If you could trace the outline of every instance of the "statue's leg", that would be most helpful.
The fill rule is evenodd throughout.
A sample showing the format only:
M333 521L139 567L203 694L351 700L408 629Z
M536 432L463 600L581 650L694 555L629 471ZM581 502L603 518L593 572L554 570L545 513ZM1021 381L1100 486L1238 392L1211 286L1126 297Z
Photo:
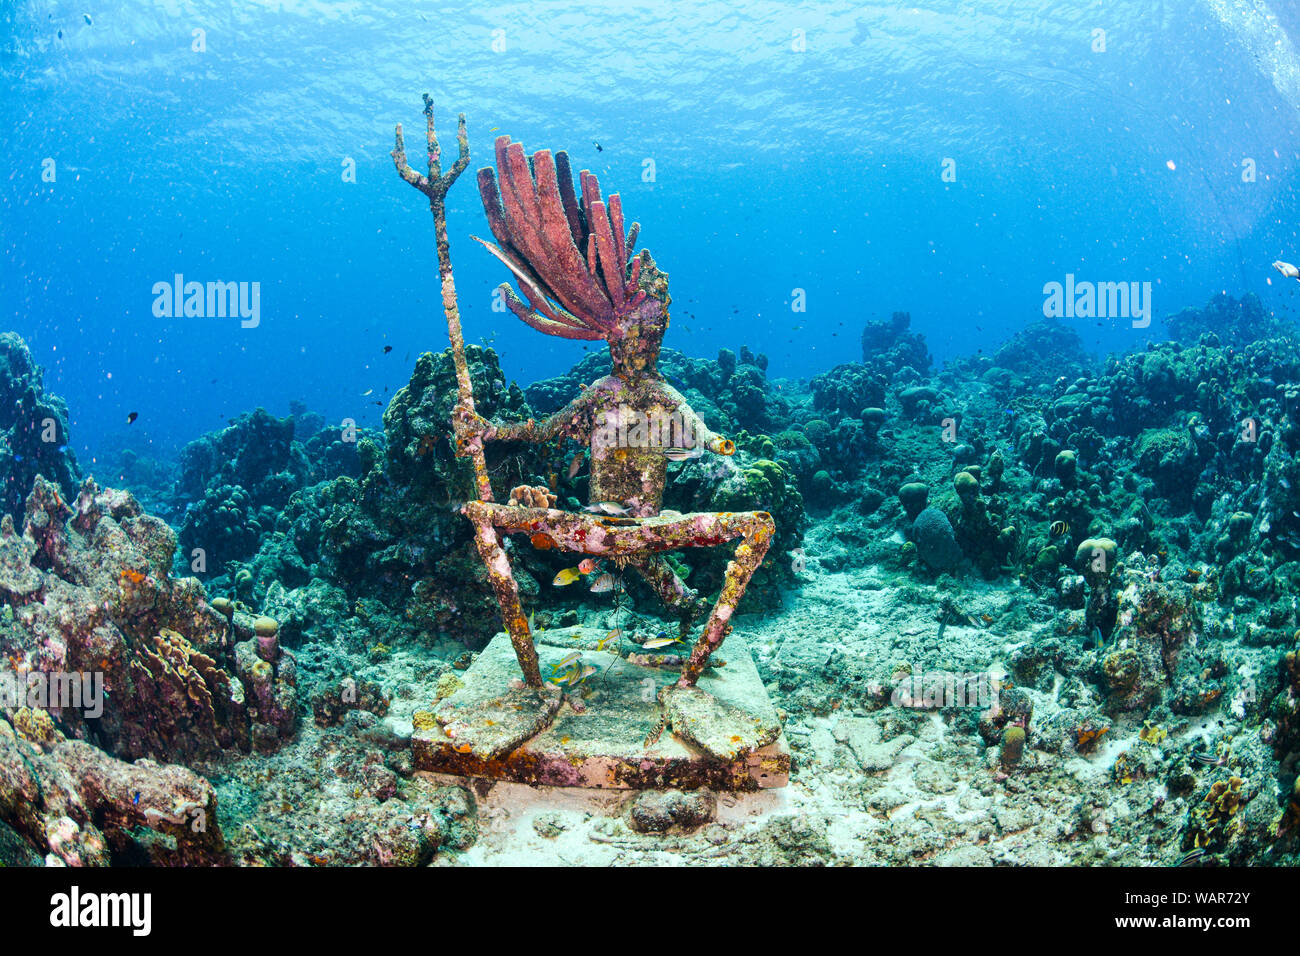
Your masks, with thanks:
M497 536L498 530L546 536L551 546L563 551L627 558L633 564L655 552L718 545L738 537L744 537L727 569L720 597L684 667L678 686L693 688L709 659L731 629L730 619L748 583L768 550L776 526L767 512L687 514L673 520L651 520L632 526L608 519L544 509L503 506L474 501L466 504L465 513L476 524L476 541L501 604L503 616L525 675L537 674L537 657L518 599L518 592Z
M685 620L692 620L708 611L707 600L700 597L698 592L688 587L664 557L660 553L634 557L628 562L643 578L669 610L679 613Z
M731 618L754 572L760 565L769 547L775 528L773 519L766 511L727 515L729 525L742 531L744 537L727 569L719 598L708 619L703 633L691 650L677 683L677 687L694 687L712 653L716 651L732 628Z
M474 507L481 502L469 502L464 510L475 528L475 544L488 573L491 585L499 603L504 627L509 635L527 685L536 688L543 687L538 657L520 600L518 587L496 530L491 523L490 513L485 509Z

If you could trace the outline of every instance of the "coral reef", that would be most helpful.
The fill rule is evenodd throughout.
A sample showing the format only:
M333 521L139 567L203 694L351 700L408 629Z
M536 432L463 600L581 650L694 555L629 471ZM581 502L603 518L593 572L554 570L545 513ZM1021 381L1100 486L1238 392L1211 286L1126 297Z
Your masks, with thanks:
M208 603L197 579L169 577L176 535L164 522L143 513L130 493L100 489L88 478L72 506L65 503L57 487L39 477L26 505L24 531L19 537L7 516L0 528L0 550L4 555L6 610L0 622L0 650L18 674L96 675L103 689L102 713L83 700L72 706L49 700L50 709L73 736L86 739L120 757L171 760L210 755L222 749L248 747L251 733L261 747L274 747L294 730L294 671L292 658L278 652L258 670L258 684L246 687L218 662L231 661L239 650L240 621L226 619ZM267 705L272 697L280 702L270 718ZM274 726L269 732L261 728L269 719Z
M124 865L207 866L231 863L217 819L217 796L208 780L180 765L160 765L146 758L130 764L113 758L85 741L69 740L51 726L38 737L22 729L22 720L0 720L0 820L33 846L37 855L51 865L81 866ZM10 858L0 849L0 863L26 862ZM18 856L24 845L15 842L13 852Z
M613 355L591 353L564 375L522 387L509 382L491 348L465 347L465 367L478 421L465 415L453 352L423 354L385 411L382 429L347 431L295 404L284 419L257 409L191 444L176 464L124 453L109 472L138 495L82 483L72 456L33 441L32 422L52 416L61 436L68 418L15 337L3 339L0 387L21 416L4 420L9 517L0 522L0 654L15 675L102 674L103 713L45 698L0 702L0 863L407 865L527 861L740 863L1294 865L1300 858L1300 650L1300 351L1291 328L1248 298L1217 298L1168 320L1176 339L1097 361L1061 322L1033 322L999 348L937 368L903 313L862 330L863 361L841 363L806 382L769 379L767 358L742 347L703 359L657 348L658 316L641 314ZM500 622L493 549L461 511L480 491L475 467L456 447L495 429L482 451L497 531L530 633L567 629L584 641L668 642L721 592L781 718L793 756L790 805L724 813L708 792L601 795L556 802L546 790L450 786L412 768L411 734L431 726ZM570 401L654 368L712 439L731 435L734 455L683 456L643 470L601 475ZM589 317L618 318L614 289L667 306L666 278L643 253L605 271L591 181L585 209L578 189L580 256L609 309L564 274L520 278L526 319L583 332ZM658 571L617 574L625 590L604 594L553 583L577 562L562 547L604 558L644 546L663 545ZM768 514L737 558L724 515ZM974 675L995 689L993 700L944 693ZM637 515L595 514L583 505L636 499ZM499 251L518 268L534 256L497 235ZM506 156L512 185L538 173ZM730 562L753 576L742 600ZM599 527L603 552L577 539Z

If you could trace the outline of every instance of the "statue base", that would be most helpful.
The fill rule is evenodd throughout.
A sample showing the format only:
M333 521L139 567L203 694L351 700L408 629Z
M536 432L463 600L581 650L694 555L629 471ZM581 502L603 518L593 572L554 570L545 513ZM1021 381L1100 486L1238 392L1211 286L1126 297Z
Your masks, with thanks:
M521 675L511 642L499 632L462 676L463 686L437 706L438 725L418 730L413 735L414 765L419 770L550 786L628 789L694 789L704 787L726 791L751 791L787 785L791 758L779 721L742 638L730 635L717 656L725 663L707 668L694 691L675 689L677 656L635 652L632 660L595 649L597 641L578 628L563 628L534 635L544 678L567 656L579 650L584 665L597 668L578 688L569 691L548 725L507 750L490 756L462 741L498 738L522 707L515 700ZM532 717L519 714L518 725L528 734ZM646 742L661 727L658 739Z

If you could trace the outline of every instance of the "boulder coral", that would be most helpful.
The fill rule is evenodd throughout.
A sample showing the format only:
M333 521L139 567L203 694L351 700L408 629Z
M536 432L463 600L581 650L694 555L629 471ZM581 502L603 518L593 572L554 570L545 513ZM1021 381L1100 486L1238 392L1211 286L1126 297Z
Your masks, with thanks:
M953 570L962 558L962 551L958 544L949 518L938 508L930 506L920 512L910 529L910 539L916 546L917 554L928 567L937 572Z

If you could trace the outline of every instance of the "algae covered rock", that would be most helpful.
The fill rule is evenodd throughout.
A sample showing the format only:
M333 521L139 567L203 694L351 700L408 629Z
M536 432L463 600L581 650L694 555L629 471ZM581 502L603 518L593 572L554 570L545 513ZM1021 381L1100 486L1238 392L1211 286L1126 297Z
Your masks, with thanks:
M830 411L842 417L858 418L864 409L882 406L885 402L887 379L883 373L870 366L851 363L837 366L829 372L816 376L811 383L814 409Z
M864 363L874 363L893 372L908 367L923 375L929 371L932 361L923 335L909 331L911 318L910 313L902 311L892 312L890 319L869 321L865 324L861 337L861 343Z
M1195 645L1202 626L1202 615L1189 585L1179 581L1165 581L1151 564L1138 564L1126 569L1117 597L1118 610L1112 640L1102 661L1102 670L1109 694L1108 706L1113 710L1133 710L1153 706L1185 678L1191 678L1196 689L1191 696L1181 701L1169 698L1183 712L1199 712L1222 695L1222 686L1205 672Z
M421 493L435 493L450 487L463 500L472 488L472 469L468 459L455 458L450 445L451 417L458 395L455 369L449 349L438 354L426 352L418 358L408 384L397 390L383 414L387 475L392 481ZM508 386L494 349L471 345L465 348L477 412L487 419L527 419L533 415L521 389L513 383ZM503 453L489 444L495 458ZM577 394L576 390L564 399L565 403Z
M1054 317L1036 321L1017 332L994 353L993 361L998 367L1008 369L1020 377L1049 381L1062 377L1074 379L1090 367L1092 363L1082 340L1076 331Z
M628 819L631 829L641 833L689 832L713 821L717 813L717 801L715 796L705 789L687 792L670 790L666 791L643 791L633 798L628 807Z
M670 484L666 492L665 505L683 511L725 512L730 511L765 511L772 515L776 529L768 554L754 575L740 606L746 609L777 606L780 598L779 584L792 578L787 553L801 546L808 520L803 499L793 475L783 463L767 459L747 460L749 456L738 456L739 462L734 458L715 458L706 466L697 467L692 474ZM682 556L695 570L690 579L691 586L707 591L719 586L725 562L721 554L705 558L701 552L688 550Z

